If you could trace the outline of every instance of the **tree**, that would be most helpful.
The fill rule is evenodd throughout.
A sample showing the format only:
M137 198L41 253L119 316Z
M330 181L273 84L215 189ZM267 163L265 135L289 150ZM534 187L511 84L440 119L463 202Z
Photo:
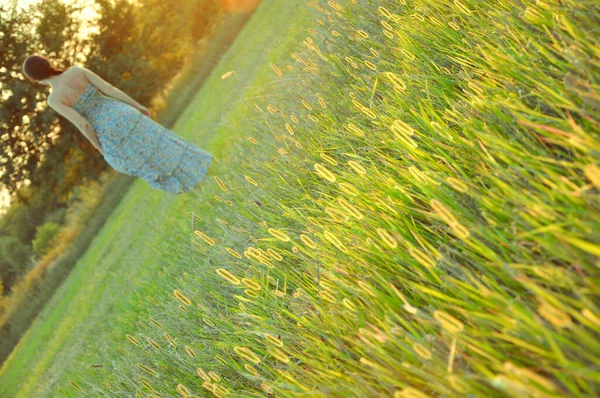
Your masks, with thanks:
M212 0L200 0L193 3L193 10L191 14L193 17L191 20L191 33L192 41L195 43L210 34L223 11L221 4L221 2Z
M33 249L35 253L39 256L44 255L50 248L54 242L55 238L56 238L61 226L57 223L49 222L45 223L37 228L36 236L32 243Z
M28 16L15 10L16 5L11 9L7 6L0 5L0 57L3 61L0 71L0 85L2 92L3 103L0 109L0 138L2 145L0 149L0 169L2 176L0 182L12 194L21 186L23 182L30 174L39 160L40 151L31 150L32 145L42 146L47 145L46 137L38 133L30 120L40 113L36 109L36 105L39 100L37 91L24 83L20 70L25 54L29 53L33 38L32 25ZM34 128L25 131L24 124Z
M13 272L12 267L8 260L3 257L0 251L0 278L3 284L3 290L5 293L9 292L17 279L18 275ZM4 237L0 235L0 243Z
M35 173L48 158L64 159L65 147L82 146L81 134L65 119L47 106L48 87L29 81L22 73L22 64L27 56L36 53L47 57L60 67L67 67L76 61L88 42L76 39L79 26L75 14L82 9L72 4L66 4L59 0L47 0L30 7L27 11L19 10L15 6L0 6L0 56L3 62L0 72L0 85L3 101L0 111L0 187L8 190L9 194L16 195L17 199L24 202L28 200L21 192L21 188L28 183L39 186L47 185L52 174L61 174L69 164L56 162L50 172ZM75 180L68 183L80 183L86 173L82 173ZM64 187L55 194L64 196L64 191L72 187ZM60 140L62 145L57 152L52 151ZM90 161L97 166L98 162Z
M147 102L150 98L146 84L151 84L148 73L149 66L143 55L142 43L136 31L135 8L133 4L125 0L110 1L106 0L96 0L96 4L100 5L98 24L99 32L91 37L91 48L90 55L85 65L103 78L121 89L141 104Z
M143 104L149 104L156 95L164 90L166 85L180 69L190 51L189 44L190 39L189 26L186 0L175 0L171 2L152 0L140 0L134 3L124 0L95 0L100 7L99 32L93 38L91 53L86 65L108 81L122 89L137 101Z
M168 83L181 68L191 51L191 26L192 20L190 16L193 4L187 0L172 0L168 2L161 0L137 0L135 14L137 28L136 33L140 38L143 45L141 49L141 55L148 68L145 72L149 72L148 78L152 78L153 85L148 87L150 98L161 92Z

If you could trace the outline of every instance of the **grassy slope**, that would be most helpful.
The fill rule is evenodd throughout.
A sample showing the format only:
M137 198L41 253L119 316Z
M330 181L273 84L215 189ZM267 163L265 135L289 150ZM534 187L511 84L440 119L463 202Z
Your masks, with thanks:
M132 283L133 278L153 274L161 264L160 259L149 257L150 249L161 241L168 223L176 223L182 236L189 229L188 198L179 198L150 189L142 180L138 180L99 233L94 242L65 282L56 292L44 310L10 356L0 372L0 383L3 397L55 396L56 383L73 368L80 367L77 358L83 349L89 350L99 346L93 336L103 338L102 333L110 331L119 335L114 328L128 329L127 325L116 325L110 321L128 309L127 299L139 285ZM221 111L240 98L241 85L235 90L220 92L220 75L235 68L239 79L261 78L256 71L264 65L267 54L261 50L276 41L277 32L285 30L283 24L291 19L290 7L276 5L266 0L223 60L212 77L183 114L173 129L177 134L208 150L216 156L210 175L220 166L227 167L228 156L227 143L231 136L220 134ZM279 29L262 31L261 24L280 19ZM279 43L285 47L286 41Z

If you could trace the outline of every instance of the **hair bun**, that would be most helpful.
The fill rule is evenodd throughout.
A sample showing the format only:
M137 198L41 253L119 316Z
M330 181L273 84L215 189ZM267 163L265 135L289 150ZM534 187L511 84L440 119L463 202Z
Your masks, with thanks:
M32 79L37 81L44 80L50 76L62 74L65 71L55 68L45 57L37 55L30 55L25 61L23 65L23 71L25 75Z

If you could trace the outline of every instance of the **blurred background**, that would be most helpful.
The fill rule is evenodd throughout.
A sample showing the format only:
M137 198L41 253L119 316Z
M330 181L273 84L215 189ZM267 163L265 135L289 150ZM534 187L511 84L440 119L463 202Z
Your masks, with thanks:
M0 0L0 310L0 357L1 361L87 247L133 181L132 177L116 173L81 133L67 120L48 107L46 101L51 88L28 81L20 70L27 55L38 54L47 57L59 68L80 65L89 68L152 110L153 118L170 128L259 4L258 0Z

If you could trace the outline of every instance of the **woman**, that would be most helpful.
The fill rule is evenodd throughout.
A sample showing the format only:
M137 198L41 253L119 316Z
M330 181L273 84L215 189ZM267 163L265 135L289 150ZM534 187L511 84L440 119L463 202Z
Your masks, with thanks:
M170 130L152 120L149 110L138 103L122 91L108 83L92 71L80 66L72 66L65 70L56 69L45 57L33 55L24 60L23 71L28 78L53 88L47 100L48 105L75 125L81 132L103 155L106 161L116 170L122 173L141 177L152 187L174 194L188 192L203 180L213 160L213 155L178 136Z

